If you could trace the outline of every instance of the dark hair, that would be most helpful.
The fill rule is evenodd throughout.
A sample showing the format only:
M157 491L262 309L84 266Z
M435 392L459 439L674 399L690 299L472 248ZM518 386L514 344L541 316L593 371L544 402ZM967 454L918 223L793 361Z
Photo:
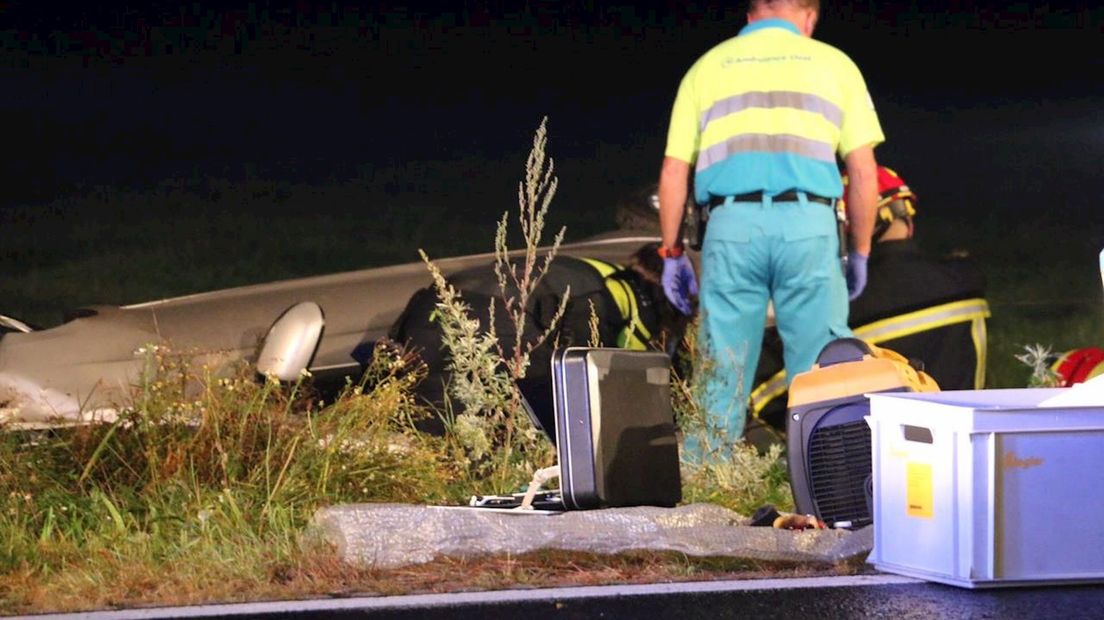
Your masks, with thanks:
M644 245L632 254L628 262L629 268L634 270L645 280L654 284L660 284L663 270L663 259L658 255L659 242L652 242Z

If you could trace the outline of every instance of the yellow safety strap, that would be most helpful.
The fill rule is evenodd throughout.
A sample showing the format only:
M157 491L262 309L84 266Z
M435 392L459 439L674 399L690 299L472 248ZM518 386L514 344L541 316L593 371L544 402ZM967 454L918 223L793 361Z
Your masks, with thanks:
M984 315L980 317L976 317L972 319L971 333L977 359L974 388L977 389L983 389L985 384L987 361L987 331L985 322L985 318L990 316L987 303L985 307ZM984 300L980 300L984 304Z
M958 323L971 322L971 335L977 359L974 384L976 389L984 388L987 344L987 333L985 321L991 314L986 299L973 298L948 303L873 322L853 329L854 336L875 345L883 342ZM752 414L756 419L769 402L787 391L786 370L781 370L753 390L750 396Z
M761 383L753 389L750 397L752 418L758 418L764 408L772 401L783 394L787 389L786 372L784 369L778 371L767 380Z
M626 325L617 336L616 347L637 350L647 350L651 334L641 320L636 295L630 284L622 280L610 278L612 274L623 269L621 266L596 259L584 258L582 260L595 268L604 279L605 284L617 305L621 317L626 321Z
M586 258L579 259L588 264L598 271L604 279L613 273L622 269L623 268L619 265L596 259Z

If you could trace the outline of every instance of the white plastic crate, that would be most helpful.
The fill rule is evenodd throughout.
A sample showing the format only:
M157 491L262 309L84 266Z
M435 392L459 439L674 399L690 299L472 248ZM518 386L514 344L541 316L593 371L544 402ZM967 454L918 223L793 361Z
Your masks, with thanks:
M1038 407L1045 400L1065 392L1065 388L943 391L936 393L871 393L869 422L872 430L874 547L867 561L880 570L968 588L999 586L1104 582L1104 420L1104 406Z

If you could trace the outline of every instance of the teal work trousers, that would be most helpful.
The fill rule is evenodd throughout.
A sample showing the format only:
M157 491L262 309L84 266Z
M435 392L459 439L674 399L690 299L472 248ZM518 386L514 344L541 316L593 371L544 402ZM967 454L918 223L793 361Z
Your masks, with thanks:
M704 403L708 446L699 445L697 438L686 436L685 451L690 459L742 440L748 399L760 353L769 301L773 302L776 324L782 340L785 367L789 379L811 368L823 347L833 339L853 335L847 325L848 305L846 285L839 257L839 242L834 208L807 201L802 193L798 202L774 202L768 197L759 202L730 202L712 209L701 256L700 322L704 376Z

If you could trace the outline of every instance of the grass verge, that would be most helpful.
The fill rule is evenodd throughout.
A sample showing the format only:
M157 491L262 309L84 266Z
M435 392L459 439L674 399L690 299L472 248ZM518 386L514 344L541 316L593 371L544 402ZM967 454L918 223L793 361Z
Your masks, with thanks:
M515 458L496 467L468 467L456 456L469 450L454 433L438 439L414 432L412 421L430 413L413 405L408 388L419 375L408 359L386 347L380 350L363 384L348 386L333 403L320 403L307 378L293 385L254 381L244 373L228 378L163 349L151 352L156 370L136 391L135 404L114 424L0 435L0 494L7 499L0 515L0 614L320 596L352 592L377 594L502 588L512 586L630 583L776 572L776 567L736 561L692 559L675 554L646 554L614 557L579 554L533 554L522 558L442 559L425 566L383 572L342 566L330 550L303 539L305 525L318 507L340 503L377 502L462 504L473 490L504 482L515 489L530 477L534 465ZM690 484L687 497L741 506L760 502L758 486L703 491ZM766 488L785 487L785 478L769 477ZM199 385L199 396L184 400L184 395ZM770 470L770 462L751 469L755 472Z

